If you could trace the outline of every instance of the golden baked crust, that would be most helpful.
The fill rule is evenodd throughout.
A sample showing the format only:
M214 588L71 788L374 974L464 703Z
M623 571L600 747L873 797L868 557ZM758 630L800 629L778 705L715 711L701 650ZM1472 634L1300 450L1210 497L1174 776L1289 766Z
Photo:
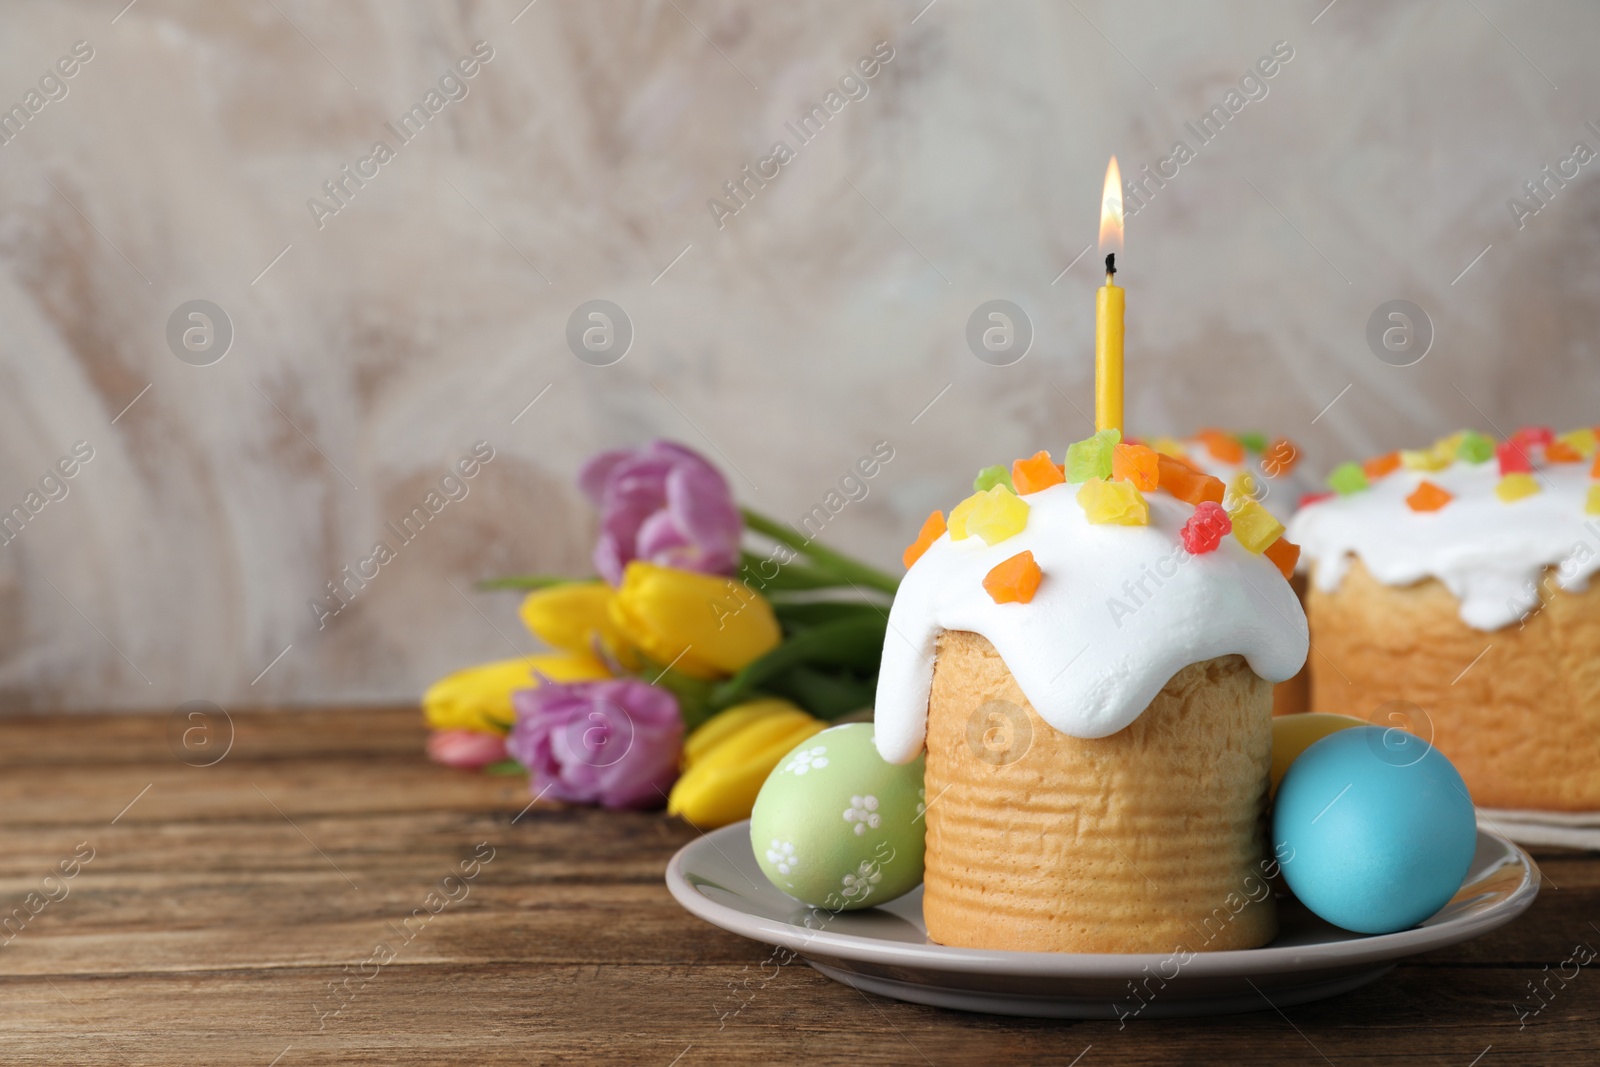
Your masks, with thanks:
M1181 669L1132 725L1107 738L1085 740L1063 735L1037 716L989 640L972 633L946 631L939 639L928 718L926 781L928 802L924 916L931 939L946 945L1031 951L1094 952L1170 952L1182 946L1193 952L1261 946L1276 936L1276 913L1265 875L1270 873L1265 819L1271 747L1271 687L1234 654Z
M1566 594L1545 581L1543 606L1521 624L1488 633L1472 629L1459 618L1460 602L1433 578L1403 588L1380 584L1358 560L1354 560L1336 592L1310 591L1307 607L1312 643L1312 710L1368 717L1388 701L1409 701L1427 713L1416 732L1426 737L1430 719L1434 742L1464 776L1475 803L1483 806L1567 811L1600 809L1600 590Z
M1273 687L1273 715L1282 715L1311 711L1310 694L1309 662L1292 678ZM1298 571L1290 578L1291 586L1303 606L1306 602L1308 587L1306 575Z

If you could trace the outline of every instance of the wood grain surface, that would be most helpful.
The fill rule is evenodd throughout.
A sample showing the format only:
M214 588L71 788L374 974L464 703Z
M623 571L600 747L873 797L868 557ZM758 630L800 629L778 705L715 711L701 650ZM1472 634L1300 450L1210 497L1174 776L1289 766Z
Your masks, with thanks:
M796 963L763 979L765 948L690 919L671 899L661 879L668 858L696 832L665 816L532 806L521 779L478 777L428 765L416 709L233 714L233 746L211 767L170 741L169 716L73 716L0 722L0 919L20 908L28 921L0 932L0 1064L39 1064L645 1064L1113 1064L1580 1064L1600 1056L1600 976L1554 977L1579 944L1600 945L1600 861L1592 854L1539 850L1547 885L1524 918L1493 935L1416 959L1364 989L1321 1003L1242 1016L1129 1024L1022 1020L947 1012L863 995ZM218 752L229 726L211 722Z

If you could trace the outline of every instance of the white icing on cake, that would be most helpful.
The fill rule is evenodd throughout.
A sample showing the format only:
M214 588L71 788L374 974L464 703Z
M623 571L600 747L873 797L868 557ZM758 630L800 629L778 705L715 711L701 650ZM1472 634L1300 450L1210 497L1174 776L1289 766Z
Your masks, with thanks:
M1434 577L1461 601L1460 617L1468 626L1490 632L1519 621L1539 605L1537 589L1546 567L1555 567L1554 582L1567 591L1582 592L1600 565L1600 517L1585 514L1585 500L1590 484L1590 462L1559 464L1535 463L1541 492L1507 504L1493 492L1501 477L1496 459L1478 465L1460 462L1440 471L1398 470L1357 493L1321 501L1302 509L1291 522L1288 537L1303 547L1302 563L1312 562L1315 586L1328 593L1338 588L1354 555L1384 585L1403 586ZM1455 499L1437 512L1414 512L1404 501L1424 479L1455 495Z
M1220 480L1231 491L1240 473L1248 471L1256 480L1256 490L1252 496L1281 522L1286 523L1294 513L1300 499L1316 489L1301 476L1302 464L1295 463L1289 471L1270 476L1264 468L1264 454L1246 451L1243 463L1230 463L1216 457L1206 442L1197 438L1180 441L1186 463Z
M1082 739L1109 736L1133 722L1179 669L1226 654L1243 654L1256 674L1275 683L1296 675L1308 651L1307 623L1297 597L1271 561L1248 552L1230 535L1216 551L1194 556L1183 549L1178 533L1195 509L1161 491L1149 492L1150 526L1091 525L1076 500L1079 485L1063 484L1020 498L1031 506L1025 530L990 547L976 535L956 542L946 533L933 543L902 580L890 613L875 702L876 744L886 760L899 764L913 759L923 747L937 636L944 630L974 631L992 642L1037 713L1057 730ZM996 604L981 585L990 568L1025 550L1031 550L1044 578L1030 604Z

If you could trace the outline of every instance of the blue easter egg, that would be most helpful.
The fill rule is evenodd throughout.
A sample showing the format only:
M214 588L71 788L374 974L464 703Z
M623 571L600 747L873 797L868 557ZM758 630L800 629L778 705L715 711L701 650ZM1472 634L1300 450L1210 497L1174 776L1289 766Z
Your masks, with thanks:
M1312 912L1334 925L1359 933L1386 933L1413 927L1444 907L1462 885L1475 852L1476 828L1473 806L1462 778L1447 758L1429 743L1399 729L1365 726L1335 732L1307 748L1290 766L1277 793L1273 821L1274 849L1289 887Z

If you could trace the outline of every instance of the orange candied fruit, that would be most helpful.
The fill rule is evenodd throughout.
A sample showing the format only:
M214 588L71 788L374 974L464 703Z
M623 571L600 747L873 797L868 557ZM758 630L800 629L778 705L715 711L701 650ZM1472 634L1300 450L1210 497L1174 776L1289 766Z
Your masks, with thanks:
M1395 451L1369 459L1362 464L1362 469L1369 481L1376 481L1400 468L1402 461L1399 451Z
M1270 478L1275 478L1289 473L1297 463L1300 457L1297 447L1287 438L1279 437L1264 451L1261 462L1262 471Z
M1027 603L1032 600L1042 579L1042 572L1031 551L1026 550L1005 560L991 569L984 578L983 585L995 603Z
M1060 466L1051 461L1049 453L1044 450L1027 459L1017 459L1012 466L1012 480L1015 491L1018 495L1038 492L1051 486L1065 483L1064 474Z
M1423 480L1412 494L1405 499L1412 511L1425 512L1433 512L1438 511L1454 499L1452 494L1434 483Z
M1152 449L1141 444L1120 443L1115 446L1113 454L1113 479L1131 482L1141 493L1155 490L1159 483L1159 454Z
M1202 429L1196 433L1196 438L1204 443L1214 458L1223 463L1238 464L1244 462L1245 452L1243 444L1233 435L1217 429Z
M941 511L935 510L926 519L915 541L904 550L902 557L903 564L908 570L946 530L945 517Z
M1597 452L1593 466L1591 470L1591 478L1600 479L1600 451Z
M1579 463L1584 458L1578 450L1571 445L1563 441L1557 440L1548 445L1545 450L1545 460L1550 463Z
M1225 486L1221 480L1199 471L1177 458L1158 454L1159 487L1178 499L1195 506L1205 501L1221 504L1225 494Z
M1285 538L1280 537L1264 550L1263 555L1278 568L1286 580L1291 579L1301 554L1300 546L1289 541Z

